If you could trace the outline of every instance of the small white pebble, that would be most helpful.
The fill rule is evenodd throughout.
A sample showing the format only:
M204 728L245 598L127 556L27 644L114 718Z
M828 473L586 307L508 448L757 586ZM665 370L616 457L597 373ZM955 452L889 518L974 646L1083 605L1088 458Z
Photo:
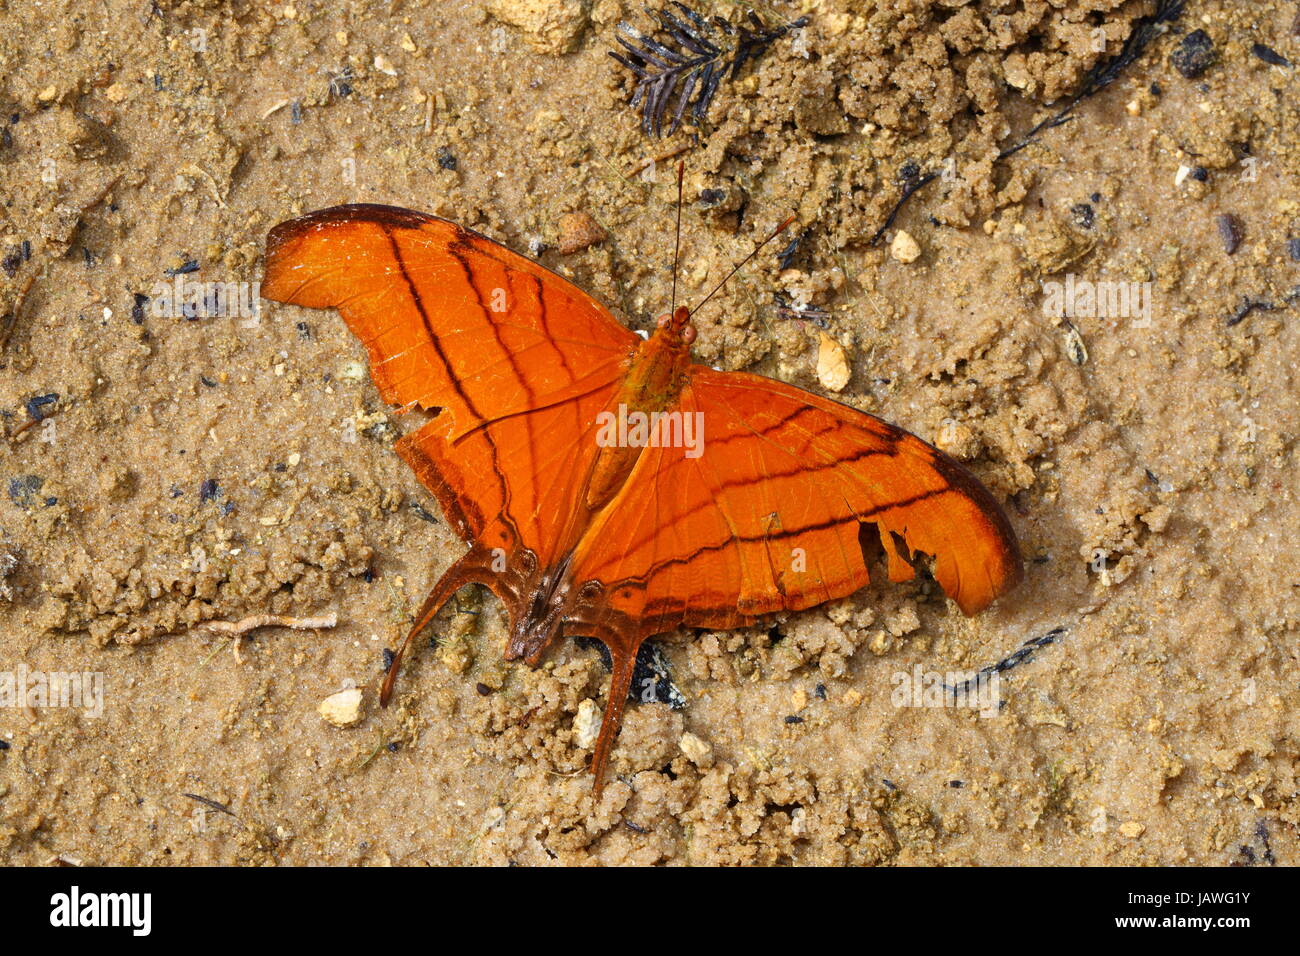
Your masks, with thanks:
M577 746L584 749L588 749L592 747L598 738L603 715L601 710L592 699L584 699L579 705L573 722L574 741Z
M796 837L800 837L804 836L808 833L807 814L804 808L800 807L793 810L791 814L791 834Z
M361 689L353 687L338 692L324 699L318 707L318 711L324 720L337 727L346 727L360 721L363 695Z
M1175 186L1180 186L1190 174L1193 170L1189 167L1184 165L1180 165L1177 170L1174 180Z
M903 230L898 230L891 244L891 253L894 259L905 264L915 262L920 256L922 251L918 242L907 232Z
M712 750L711 745L693 733L687 732L680 737L679 746L685 756L698 766L704 766L710 763L712 759Z

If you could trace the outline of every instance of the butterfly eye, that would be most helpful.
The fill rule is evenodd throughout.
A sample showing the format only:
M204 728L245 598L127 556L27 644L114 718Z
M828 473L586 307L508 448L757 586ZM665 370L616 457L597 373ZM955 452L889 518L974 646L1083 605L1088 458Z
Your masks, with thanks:
M694 342L697 336L696 328L692 325L686 325L682 330L681 335L682 341L688 345Z

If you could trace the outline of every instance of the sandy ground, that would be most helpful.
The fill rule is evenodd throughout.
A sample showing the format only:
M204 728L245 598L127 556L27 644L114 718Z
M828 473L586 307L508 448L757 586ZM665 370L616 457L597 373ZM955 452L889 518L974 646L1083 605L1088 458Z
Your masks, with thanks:
M1154 3L818 0L756 6L771 23L811 18L720 91L705 127L651 141L627 106L628 76L607 54L620 18L647 27L640 5L620 0L293 3L0 1L0 338L0 590L0 676L87 672L103 707L0 706L0 859L10 863L362 863L1295 864L1298 860L1297 464L1300 253L1300 184L1297 3L1197 2L1120 79L1006 162L995 155L1059 106ZM392 203L456 218L575 278L634 328L646 328L668 302L673 163L640 166L677 148L688 166L682 285L694 297L790 210L806 231L785 267L765 252L700 319L699 358L816 388L819 332L844 346L853 376L836 397L905 426L964 459L1006 505L1027 557L1027 581L988 612L967 620L930 584L873 584L848 600L730 633L673 634L659 642L686 707L631 706L602 803L591 804L586 725L608 676L594 649L563 645L537 671L500 661L504 623L493 598L466 590L403 675L395 708L376 707L384 648L397 643L426 588L463 548L390 444L408 425L381 404L339 317L265 303L257 318L164 315L160 283L258 281L265 230L292 215L348 200ZM978 670L1057 627L1060 638L1004 674L989 712L898 698L913 676ZM1048 315L1051 285L1136 282L1148 313ZM336 628L258 630L239 640L201 628L203 621L334 612ZM610 238L569 256L555 250L561 215L589 213ZM872 244L911 166L948 172L916 193L879 244ZM363 719L338 729L316 712L324 697L361 687ZM1213 62L1188 79L1170 59L1196 28L1206 31Z

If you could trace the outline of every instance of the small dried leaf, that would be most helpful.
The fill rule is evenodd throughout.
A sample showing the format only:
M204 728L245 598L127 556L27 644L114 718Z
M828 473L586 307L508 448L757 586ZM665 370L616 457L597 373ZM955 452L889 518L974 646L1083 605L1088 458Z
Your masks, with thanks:
M557 249L563 255L570 255L602 242L609 237L607 233L591 215L585 212L576 212L563 215L559 222Z
M829 335L819 331L819 343L817 363L817 377L822 386L832 391L840 391L849 383L851 371L844 348Z

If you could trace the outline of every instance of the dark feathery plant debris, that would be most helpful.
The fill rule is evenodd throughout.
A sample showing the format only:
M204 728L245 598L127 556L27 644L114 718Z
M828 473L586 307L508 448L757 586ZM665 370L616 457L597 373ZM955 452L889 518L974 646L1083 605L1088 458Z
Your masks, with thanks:
M648 36L625 21L618 23L616 40L626 52L610 51L610 55L637 75L637 85L629 105L640 108L645 134L657 137L665 134L664 122L670 105L676 101L666 131L669 136L677 130L688 108L695 123L702 122L723 78L734 79L747 62L757 59L774 41L806 25L808 17L802 17L771 30L753 10L738 24L716 16L706 18L684 4L674 0L656 10L646 9L656 21L655 36Z

